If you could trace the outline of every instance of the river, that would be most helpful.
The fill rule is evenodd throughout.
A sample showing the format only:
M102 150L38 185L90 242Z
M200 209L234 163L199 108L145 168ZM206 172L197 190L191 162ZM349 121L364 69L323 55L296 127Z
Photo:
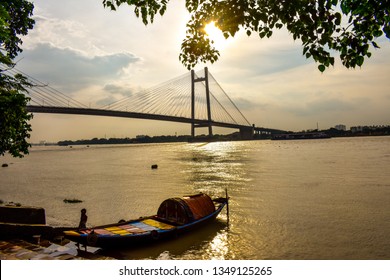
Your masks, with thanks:
M103 224L154 214L161 202L167 198L202 192L215 196L223 196L226 187L230 197L229 225L227 225L227 213L225 209L215 223L194 233L160 244L143 248L118 250L110 253L121 259L252 259L291 260L330 259L334 260L363 259L390 259L390 137L357 137L316 140L275 141L270 140L233 142L113 145L60 147L56 146L32 147L29 155L21 159L7 156L0 158L0 164L7 163L8 167L0 168L0 198L4 203L9 202L45 208L47 223L54 226L77 226L81 208L87 208L88 226ZM81 203L64 203L64 199L80 199ZM152 164L157 164L159 169L151 169Z

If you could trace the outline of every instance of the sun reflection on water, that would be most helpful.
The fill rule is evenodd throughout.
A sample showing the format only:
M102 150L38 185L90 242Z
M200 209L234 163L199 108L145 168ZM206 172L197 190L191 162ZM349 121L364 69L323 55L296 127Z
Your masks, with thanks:
M245 176L244 164L242 162L243 155L238 143L232 142L216 142L211 143L192 145L190 154L191 158L183 158L186 167L181 172L188 174L188 180L196 191L206 192L212 195L216 194L222 190L242 184L242 182L245 182L251 177Z
M229 253L228 238L228 234L226 230L222 230L224 231L219 232L208 245L208 248L207 246L205 252L206 254L208 259L215 260L224 260L228 258Z

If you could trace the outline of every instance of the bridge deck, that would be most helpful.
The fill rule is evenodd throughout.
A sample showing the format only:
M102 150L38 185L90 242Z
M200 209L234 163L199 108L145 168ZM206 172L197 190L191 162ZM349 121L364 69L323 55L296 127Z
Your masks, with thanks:
M102 109L84 108L55 107L49 106L44 106L28 105L26 110L32 113L41 113L64 114L84 115L105 116L114 117L129 118L144 119L164 121L184 123L192 124L193 123L198 127L205 127L211 125L207 120L186 118L186 117L169 116L154 114L120 111L106 110ZM211 121L212 126L245 130L252 129L256 132L260 132L275 133L282 132L279 130L267 128L257 127L243 125Z
M64 114L87 115L116 117L129 118L145 119L165 121L173 122L186 123L190 124L193 123L200 127L203 126L208 126L209 124L208 120L185 118L187 117L168 116L155 114L132 112L120 111L106 110L102 109L84 108L55 107L51 106L44 106L28 105L27 108L28 111L34 113L41 113ZM238 124L233 124L213 121L210 125L220 127L240 129L245 128L251 128L251 126L247 126Z

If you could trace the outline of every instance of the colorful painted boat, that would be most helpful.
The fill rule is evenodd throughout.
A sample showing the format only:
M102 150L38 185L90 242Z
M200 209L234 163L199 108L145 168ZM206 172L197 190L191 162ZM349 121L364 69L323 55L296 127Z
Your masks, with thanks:
M195 195L178 198L171 198L162 202L158 210L156 215L145 217L139 219L104 225L82 230L69 230L64 232L66 238L83 245L104 248L125 247L155 242L161 240L177 236L183 233L191 231L196 228L202 226L215 219L225 206L228 205L228 197L212 199L207 195L202 193Z

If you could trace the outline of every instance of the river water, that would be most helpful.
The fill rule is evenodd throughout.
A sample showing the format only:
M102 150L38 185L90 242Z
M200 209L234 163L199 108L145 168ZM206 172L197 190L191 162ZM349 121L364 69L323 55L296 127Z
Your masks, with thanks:
M229 226L225 209L215 223L194 233L160 244L143 248L119 250L110 254L122 259L302 259L390 259L390 137L363 137L359 138L337 138L318 140L221 142L217 143L188 143L102 146L44 147L33 147L28 156L19 160L8 156L0 158L0 164L8 163L9 167L0 168L0 199L4 202L15 202L24 205L45 207L47 224L58 226L74 226L78 224L81 208L87 208L88 226L103 224L154 214L161 202L167 198L202 192L215 196L223 196L227 187L230 197ZM74 204L64 203L63 199L78 199L84 202ZM158 164L158 169L151 169L151 164Z

